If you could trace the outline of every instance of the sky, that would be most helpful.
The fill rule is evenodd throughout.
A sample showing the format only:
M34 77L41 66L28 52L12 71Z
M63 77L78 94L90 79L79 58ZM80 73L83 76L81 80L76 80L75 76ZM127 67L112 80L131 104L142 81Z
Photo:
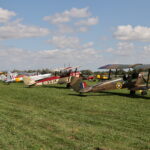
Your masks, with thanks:
M81 69L90 69L95 71L99 67L106 64L121 64L150 63L150 17L150 0L0 0L0 71L5 70L12 70L16 69L21 70L38 69L42 69L46 68L51 69L60 68L66 66L81 66Z

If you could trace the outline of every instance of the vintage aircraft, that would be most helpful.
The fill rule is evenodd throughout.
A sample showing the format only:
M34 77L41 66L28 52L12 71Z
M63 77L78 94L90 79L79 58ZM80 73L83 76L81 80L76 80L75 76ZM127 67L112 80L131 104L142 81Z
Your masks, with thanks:
M146 95L148 90L150 89L149 85L150 77L150 64L144 65L140 64L130 65L122 65L117 64L113 65L108 65L101 67L104 69L109 69L107 68L116 69L132 68L133 70L132 74L127 74L127 77L125 74L123 77L107 81L103 82L99 82L98 84L91 86L87 86L85 82L84 81L83 83L81 78L75 78L77 77L72 78L72 80L70 84L73 89L77 92L81 93L94 92L99 92L109 90L119 89L126 88L129 90L131 95L135 95L136 91L141 91L142 96L143 95ZM146 73L141 71L143 70L148 70L148 72ZM146 79L145 77L146 75Z
M29 87L34 85L35 86L47 85L52 84L67 84L67 87L71 86L69 85L71 80L71 77L74 76L78 78L79 78L80 74L80 72L76 70L81 66L76 66L78 67L71 67L56 69L54 71L54 76L48 77L41 79L36 80L32 78L27 76L23 77L24 84ZM56 74L58 73L59 75Z
M3 82L8 84L14 82L15 80L16 75L17 77L17 73L7 72L7 74L3 74L1 75L1 79Z
M8 72L7 75L1 75L1 80L5 83L9 84L13 82L18 82L23 81L23 77L26 76L22 74L23 75L19 75L16 73ZM41 74L28 76L32 79L35 80L39 80L45 78L47 78L51 76L50 72L49 74L43 74L41 76ZM31 74L27 74L26 72L26 75L30 75Z
M46 74L48 75L44 74L44 76L40 74L37 72L30 72L32 73L26 72L19 72L17 76L16 76L14 80L16 81L14 82L22 82L23 81L23 77L26 76L30 76L32 78L41 78L45 76L49 77L50 76L52 75L50 74Z

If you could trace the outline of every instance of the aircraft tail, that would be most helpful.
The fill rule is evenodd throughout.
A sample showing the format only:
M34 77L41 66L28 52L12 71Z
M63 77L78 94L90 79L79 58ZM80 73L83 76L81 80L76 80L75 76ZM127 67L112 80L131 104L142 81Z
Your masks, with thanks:
M24 76L23 79L23 81L26 86L30 86L35 84L36 83L35 80L34 80L27 76Z
M138 90L142 91L146 91L149 90L149 85L148 87L149 80L149 76L148 74L148 78L144 78L144 73L143 72L139 73L139 74L134 87L129 90L135 91L139 91Z
M87 86L86 82L83 82L81 78L76 77L72 77L71 79L71 83L70 84L74 91L81 93L83 93L90 92L91 88L92 87L87 87Z
M146 81L144 77L143 73L140 73L138 76L137 80L136 81L135 85L144 84Z

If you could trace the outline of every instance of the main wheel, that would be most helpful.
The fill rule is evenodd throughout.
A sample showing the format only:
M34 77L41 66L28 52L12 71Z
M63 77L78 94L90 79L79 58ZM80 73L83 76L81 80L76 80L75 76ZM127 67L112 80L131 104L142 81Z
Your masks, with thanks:
M66 87L68 88L72 87L70 85L70 83L67 83Z
M143 91L142 90L141 95L147 95L147 91Z
M130 95L134 96L135 95L135 91L132 91L131 89L130 94Z

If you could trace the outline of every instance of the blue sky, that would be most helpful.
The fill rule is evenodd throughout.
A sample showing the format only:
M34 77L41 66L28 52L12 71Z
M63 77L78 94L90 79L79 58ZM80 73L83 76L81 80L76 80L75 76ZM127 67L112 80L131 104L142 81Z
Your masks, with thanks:
M0 70L28 69L54 68L70 65L81 65L83 69L89 69L96 70L99 66L110 63L149 63L150 49L150 23L149 16L150 12L149 8L150 4L150 0L73 0L12 0L0 0L0 58L1 62L0 66Z

